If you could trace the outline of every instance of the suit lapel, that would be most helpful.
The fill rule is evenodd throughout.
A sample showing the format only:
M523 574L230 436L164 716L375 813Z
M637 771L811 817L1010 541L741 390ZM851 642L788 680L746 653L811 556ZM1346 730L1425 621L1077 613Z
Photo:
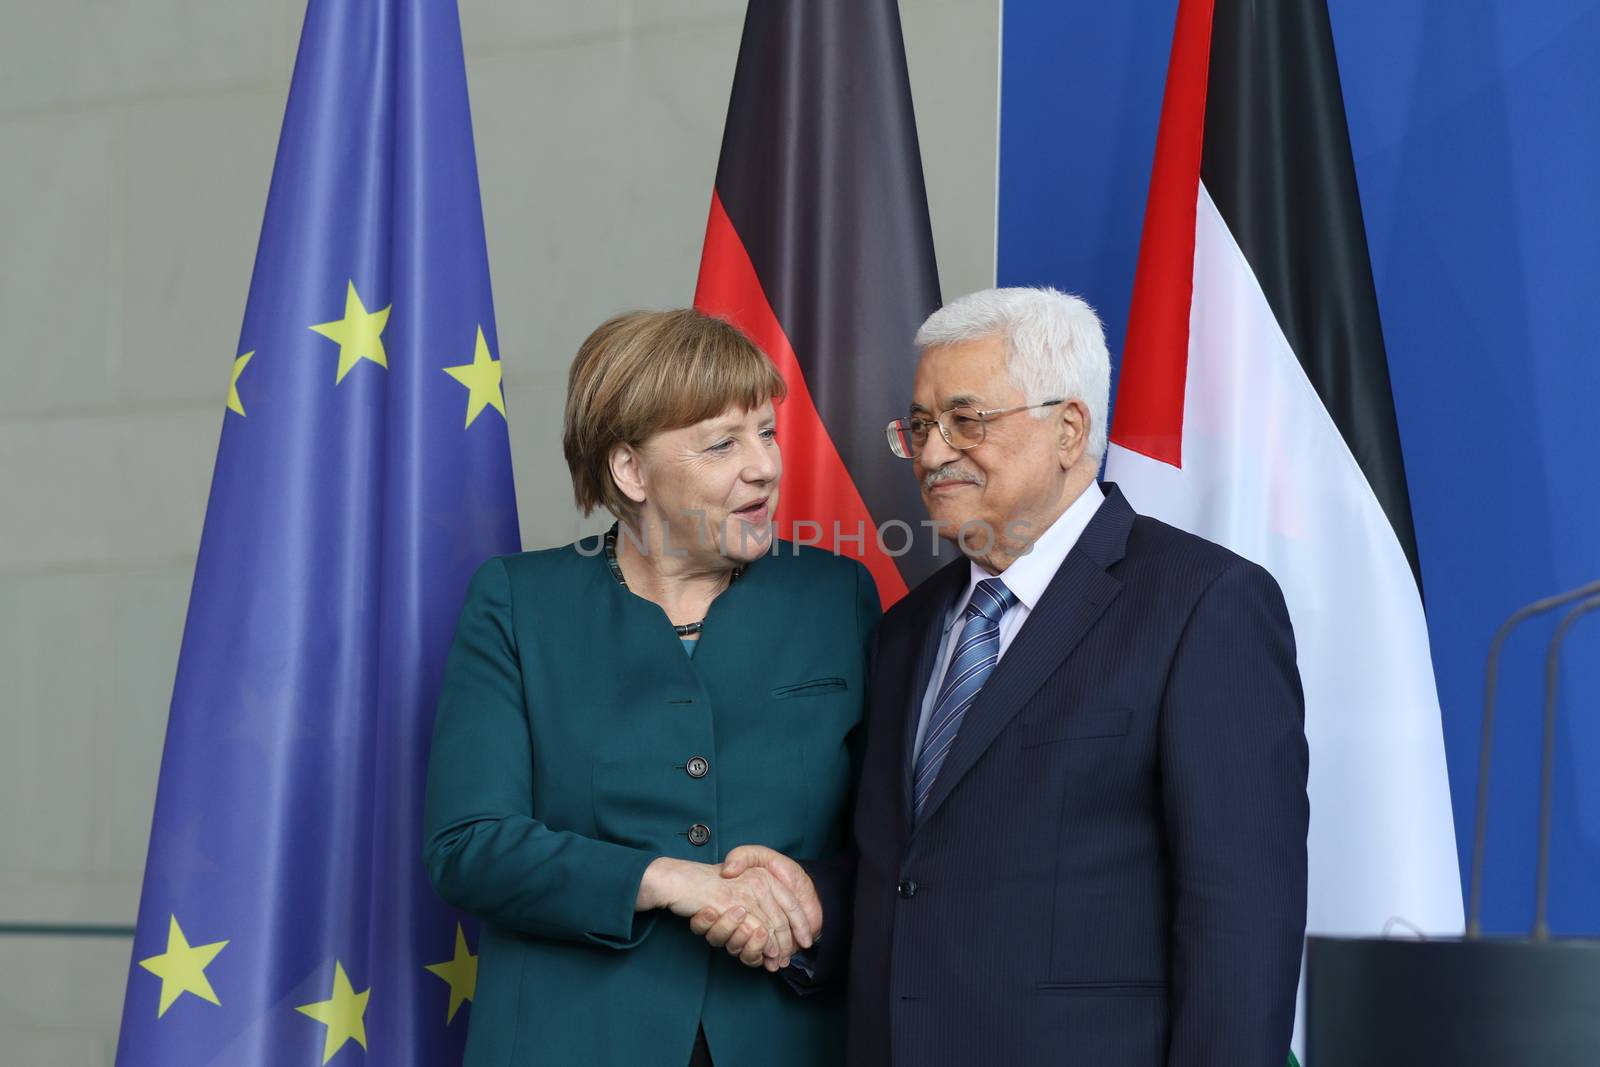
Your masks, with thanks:
M936 779L917 826L925 823L1021 708L1074 649L1120 591L1121 583L1106 570L1122 558L1134 514L1114 484L1105 484L1106 498L1065 560L961 722L955 741Z
M912 751L921 715L921 709L944 631L944 623L953 602L965 587L970 573L970 565L963 557L943 568L927 581L927 595L917 609L912 623L913 635L908 643L911 654L907 661L911 668L906 689L906 701L900 716L901 734L899 745L901 780L900 799L903 819L910 824L913 757Z

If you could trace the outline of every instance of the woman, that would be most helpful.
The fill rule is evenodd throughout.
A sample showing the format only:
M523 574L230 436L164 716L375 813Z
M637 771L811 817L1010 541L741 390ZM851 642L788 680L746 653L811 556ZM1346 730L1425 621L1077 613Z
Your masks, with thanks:
M761 843L797 857L840 851L856 763L868 644L880 608L871 578L858 563L775 540L772 525L782 468L772 411L785 386L766 356L732 326L692 310L625 314L602 325L583 343L570 372L563 445L581 511L605 506L619 521L608 534L561 548L492 559L471 582L444 680L429 769L424 854L434 884L444 899L484 920L466 1060L468 1067L520 1064L629 1065L823 1065L843 1062L843 1006L824 997L797 999L771 971L809 944L809 930L793 896L760 869L724 879L718 861L737 844ZM684 917L743 907L748 916L724 952L691 933Z

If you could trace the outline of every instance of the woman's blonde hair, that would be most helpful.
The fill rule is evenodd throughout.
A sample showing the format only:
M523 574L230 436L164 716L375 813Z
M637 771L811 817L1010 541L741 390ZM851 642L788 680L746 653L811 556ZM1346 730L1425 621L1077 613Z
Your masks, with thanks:
M719 415L735 406L748 410L786 396L786 385L774 365L750 339L728 322L692 309L626 312L603 323L583 342L570 368L563 426L563 451L571 473L576 504L585 516L601 506L620 518L632 516L637 505L616 486L610 470L610 454L619 443L638 447L659 432L685 427Z

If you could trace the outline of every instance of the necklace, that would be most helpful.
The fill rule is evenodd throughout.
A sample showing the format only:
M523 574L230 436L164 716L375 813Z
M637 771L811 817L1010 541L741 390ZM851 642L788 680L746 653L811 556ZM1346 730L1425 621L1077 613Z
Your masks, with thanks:
M604 554L607 565L615 581L626 591L628 586L621 569L616 552L619 524L615 523L604 534ZM703 630L704 619L684 624L673 624L674 633L681 638L699 634ZM743 571L743 567L735 567L728 582L730 586L740 577Z

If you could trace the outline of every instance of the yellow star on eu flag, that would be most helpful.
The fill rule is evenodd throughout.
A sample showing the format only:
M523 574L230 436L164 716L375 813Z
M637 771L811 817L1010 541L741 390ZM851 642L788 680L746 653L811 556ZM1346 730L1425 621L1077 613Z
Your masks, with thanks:
M506 411L501 385L502 379L502 367L500 362L491 358L481 327L477 331L473 362L469 364L443 368L445 372L469 389L468 405L465 426L470 427L479 414L488 406L492 406L505 417Z
M366 1036L364 1024L364 1015L371 989L359 993L355 992L340 962L336 960L333 990L329 1000L298 1006L296 1010L324 1024L327 1028L324 1047L323 1064L327 1063L348 1040L354 1040L366 1050Z
M227 409L235 412L242 416L246 415L238 390L238 381L249 361L255 355L253 350L236 357L233 365L227 402Z
M426 970L447 982L450 987L450 997L447 1015L447 1025L451 1022L464 1001L471 1001L474 997L478 963L478 958L469 951L462 927L459 921L456 925L454 957L448 961L426 966Z
M190 946L174 914L170 919L166 952L139 961L140 966L161 978L161 989L157 1017L161 1018L183 993L189 993L214 1005L220 1005L220 1001L204 972L206 968L227 944L226 940L198 946Z
M344 317L340 320L313 325L309 328L339 344L339 359L336 377L337 385L361 359L368 359L387 369L386 355L381 336L391 309L387 306L375 312L368 312L359 297L352 280L347 287Z

